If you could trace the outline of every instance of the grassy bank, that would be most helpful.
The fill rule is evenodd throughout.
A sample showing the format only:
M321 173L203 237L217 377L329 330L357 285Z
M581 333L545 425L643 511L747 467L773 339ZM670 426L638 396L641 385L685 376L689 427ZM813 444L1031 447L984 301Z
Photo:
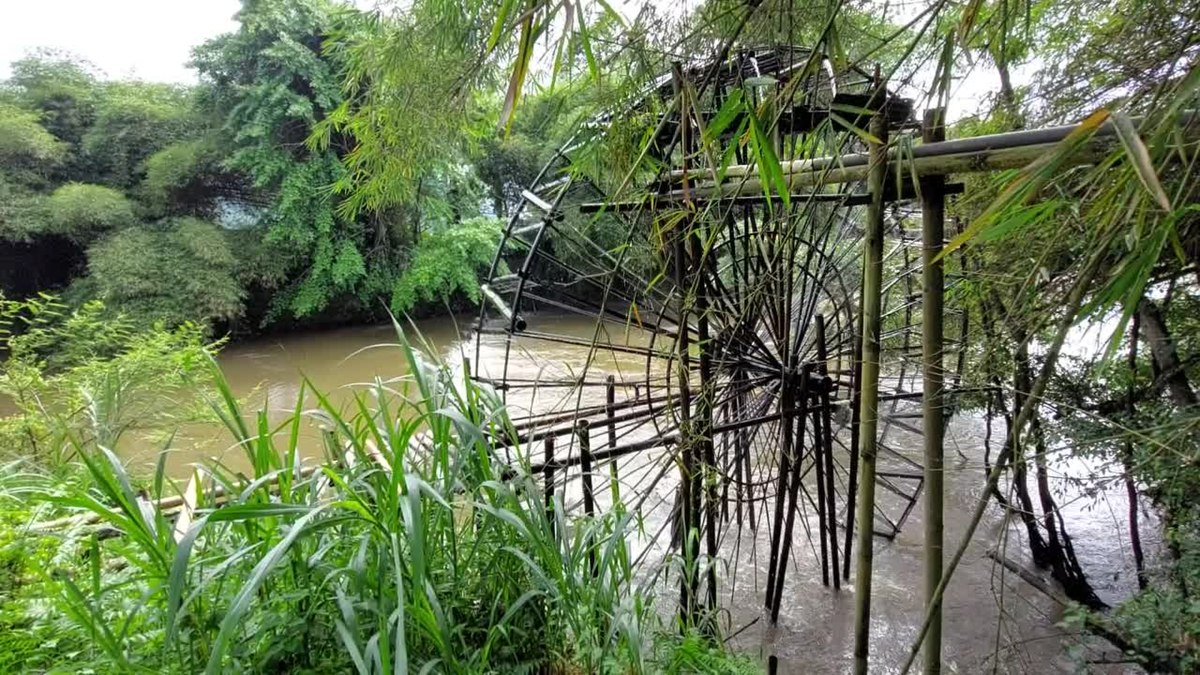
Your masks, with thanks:
M207 399L253 470L244 476L215 465L199 467L200 484L226 495L219 505L211 492L201 495L194 521L185 527L151 504L181 491L160 469L152 476L131 476L97 434L66 427L53 436L68 446L59 456L72 458L52 472L9 466L0 480L5 522L0 548L0 671L182 672L756 672L757 666L725 654L717 644L667 620L654 606L653 588L640 587L623 542L637 524L637 514L620 507L591 519L564 518L560 503L547 513L539 484L519 466L515 471L494 455L486 437L511 433L506 416L494 395L426 360L407 344L396 353L409 361L410 377L377 382L356 394L355 405L340 410L310 387L295 408L282 424L270 425L265 411L243 411L214 366L205 375L215 382ZM320 470L304 471L298 446L301 426L316 422L322 429L326 462ZM71 523L44 533L31 524L69 516Z

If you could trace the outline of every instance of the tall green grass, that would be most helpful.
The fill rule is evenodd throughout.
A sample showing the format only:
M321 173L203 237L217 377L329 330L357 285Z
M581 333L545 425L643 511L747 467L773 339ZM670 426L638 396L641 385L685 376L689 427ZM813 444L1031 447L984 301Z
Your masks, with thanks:
M496 395L424 356L397 331L410 376L363 385L349 405L340 407L307 384L286 420L273 424L265 411L248 414L212 363L213 408L252 469L246 476L213 464L200 471L225 496L203 495L195 520L177 543L171 516L150 505L181 490L165 474L164 460L141 489L111 449L74 440L85 478L41 489L39 494L62 511L92 514L100 525L79 525L65 536L64 549L74 551L49 578L57 608L89 646L74 658L106 672L353 672L357 673L608 672L711 672L753 668L725 656L719 645L669 629L635 580L624 540L639 514L622 504L591 519L567 518L560 504L547 513L540 488L524 464L510 465L497 456L488 438L516 436ZM312 422L322 428L321 469L305 471L301 429Z

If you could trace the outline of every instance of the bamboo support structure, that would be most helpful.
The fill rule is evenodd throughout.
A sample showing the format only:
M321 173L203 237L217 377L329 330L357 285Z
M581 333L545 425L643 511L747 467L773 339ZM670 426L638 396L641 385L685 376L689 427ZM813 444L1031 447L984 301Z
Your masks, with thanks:
M585 515L589 518L593 518L596 512L593 473L593 466L590 436L590 424L587 419L582 419L577 422L575 429L580 448L580 463L581 479L583 490L583 499Z
M695 622L698 606L700 491L696 436L691 419L692 396L690 388L690 336L688 330L682 329L677 332L676 349L678 386L679 393L677 406L682 456L680 491L680 506L682 519L681 556L684 563L680 581L680 612L683 625L691 625ZM674 234L673 257L676 287L677 325L682 328L688 326L690 310L687 294L692 268L686 238L689 228L684 224ZM684 76L681 62L674 62L671 67L676 101L681 101L684 94ZM685 155L689 144L688 114L683 112L679 127L680 143ZM684 170L688 168L685 159Z
M924 526L925 542L925 597L927 609L933 616L924 649L924 672L928 675L941 673L942 622L940 600L934 594L942 574L944 523L944 397L944 263L941 256L945 234L943 185L945 176L936 175L921 178L922 248L922 330L924 473L926 501ZM923 122L922 137L925 143L939 142L944 138L944 108L926 111Z
M887 152L886 163L889 173L901 175L903 181L916 177L985 172L1021 168L1055 149L1082 125L1076 124L927 143L909 149L893 148ZM872 164L870 152L781 162L786 188L822 186L868 180ZM690 186L689 198L762 193L762 187L756 165L744 164L727 167L720 184L704 181ZM1121 145L1114 126L1109 122L1102 125L1065 160L1065 166L1091 164L1101 160ZM1200 115L1192 113L1184 121L1181 132L1188 139L1200 138ZM656 202L678 200L682 195L679 189L656 194ZM671 177L679 180L684 174L678 170Z
M868 669L871 587L875 498L880 350L882 271L884 224L884 186L887 170L886 156L887 128L883 115L877 114L871 119L870 132L879 142L871 144L871 159L868 186L871 197L867 218L862 297L863 330L862 335L862 375L860 403L858 505L858 545L855 586L855 600L854 673L866 675Z
M774 587L770 589L773 593L769 604L771 625L777 624L782 601L783 590L794 531L796 513L800 491L802 487L804 443L808 413L801 413L795 416L795 442L792 448L792 457L788 468L791 473L788 486L786 517L786 522L776 566ZM804 365L805 371L797 387L798 398L802 401L807 400L810 363ZM777 495L777 500L782 500L784 495ZM790 425L786 425L787 433L790 433Z

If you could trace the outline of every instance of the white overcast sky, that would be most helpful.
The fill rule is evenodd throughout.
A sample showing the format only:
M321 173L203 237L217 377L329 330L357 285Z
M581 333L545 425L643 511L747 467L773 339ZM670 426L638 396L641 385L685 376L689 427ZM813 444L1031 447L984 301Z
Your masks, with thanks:
M240 6L239 0L0 0L0 79L8 77L10 64L38 46L63 49L90 61L111 78L134 77L147 80L184 83L196 82L196 73L186 67L192 47L210 38L236 28L233 16Z

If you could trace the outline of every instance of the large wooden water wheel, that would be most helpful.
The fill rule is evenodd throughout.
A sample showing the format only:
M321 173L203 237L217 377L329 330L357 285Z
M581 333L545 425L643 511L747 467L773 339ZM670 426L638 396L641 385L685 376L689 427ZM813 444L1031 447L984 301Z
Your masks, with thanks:
M720 596L761 596L772 619L777 619L787 582L818 576L836 587L849 573L856 486L863 214L868 198L864 184L762 190L772 177L756 169L764 138L785 163L862 150L867 116L882 115L892 135L912 132L911 106L856 68L840 73L807 49L742 50L715 62L677 67L626 109L585 126L526 190L508 222L487 282L479 318L475 377L504 395L527 461L563 495L562 505L577 516L607 508L615 481L621 500L642 510L649 524L638 559L648 572L679 576L685 613L721 604ZM919 247L901 205L889 214L883 315L885 355L881 377L875 534L891 539L899 532L922 487L921 466L896 446L921 430L906 419L920 416ZM641 160L616 175L601 159L625 124L644 140ZM899 205L911 197L892 184L889 201ZM718 173L725 188L711 188Z

